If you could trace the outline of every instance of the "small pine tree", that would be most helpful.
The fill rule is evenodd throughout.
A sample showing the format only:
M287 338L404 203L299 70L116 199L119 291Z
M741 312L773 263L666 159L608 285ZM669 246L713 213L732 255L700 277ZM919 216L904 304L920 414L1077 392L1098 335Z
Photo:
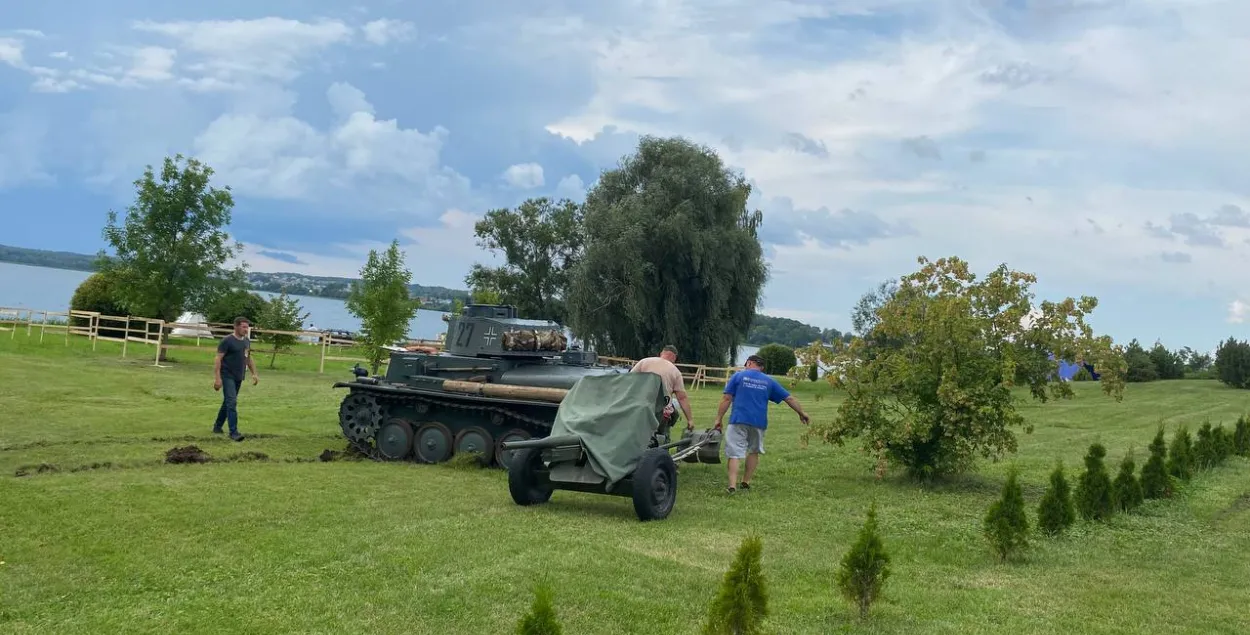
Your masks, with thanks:
M989 509L983 521L983 531L1002 561L1006 561L1011 553L1021 548L1027 547L1027 535L1029 527L1022 492L1017 480L1017 470L1012 468L1004 485L1000 500L994 502Z
M1187 481L1191 479L1193 474L1193 449L1190 435L1186 426L1181 426L1174 434L1172 442L1169 448L1169 454L1167 463L1168 473L1175 479L1182 481Z
M1213 429L1212 434L1212 439L1215 452L1215 461L1217 465L1223 464L1231 456L1235 453L1232 436L1227 432L1222 423Z
M719 593L710 607L703 631L705 635L749 635L762 633L762 624L767 615L767 592L761 566L762 540L756 536L749 536L742 543L731 567L724 576Z
M1233 435L1233 440L1234 454L1245 457L1250 457L1250 424L1244 415L1238 418Z
M562 635L562 629L552 605L552 593L549 587L541 584L536 590L535 598L530 610L518 623L516 631L517 635Z
M1105 447L1099 443L1094 443L1090 447L1084 461L1086 469L1080 476L1076 490L1076 506L1082 518L1086 520L1104 520L1114 513L1112 494L1112 484L1103 462L1106 452Z
M1063 532L1075 522L1076 512L1071 495L1070 486L1065 476L1061 461L1051 473L1048 487L1039 504L1038 511L1038 526L1045 533L1053 536Z
M857 605L861 619L866 617L870 606L880 595L883 586L890 574L890 558L878 533L875 501L869 508L866 521L861 530L855 543L842 559L840 567L836 575L836 582L844 597Z
M1120 466L1120 470L1113 484L1113 498L1116 508L1120 511L1129 512L1141 505L1144 499L1144 494L1140 483L1134 473L1135 465L1131 450L1124 458Z
M1166 466L1166 444L1164 436L1164 428L1161 424L1157 433L1149 447L1150 457L1142 469L1140 485L1145 499L1157 499L1170 497L1173 491L1172 480Z
M1211 424L1208 422L1204 422L1197 432L1197 439L1193 446L1193 461L1194 465L1197 470L1206 470L1214 467L1216 463L1216 453Z
M819 372L817 363L813 363L809 365L808 375L808 379L812 382L816 382L819 377L818 372Z

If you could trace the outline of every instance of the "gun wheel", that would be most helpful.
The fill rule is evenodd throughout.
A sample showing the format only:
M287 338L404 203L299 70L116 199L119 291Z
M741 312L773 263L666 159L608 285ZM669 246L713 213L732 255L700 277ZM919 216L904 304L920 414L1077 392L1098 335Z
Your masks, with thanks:
M554 489L548 479L548 471L542 460L541 450L537 448L526 448L515 452L511 469L508 473L509 489L511 496L516 504L523 506L545 503L551 498Z
M644 453L633 475L633 503L638 518L643 521L665 519L671 512L675 503L677 492L677 476L676 465L671 456L665 449L652 448Z

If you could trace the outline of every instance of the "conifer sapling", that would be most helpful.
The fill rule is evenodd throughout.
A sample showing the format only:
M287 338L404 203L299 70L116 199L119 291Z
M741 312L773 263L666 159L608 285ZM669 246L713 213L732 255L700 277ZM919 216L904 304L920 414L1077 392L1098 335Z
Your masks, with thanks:
M1193 470L1193 449L1190 434L1185 426L1181 426L1174 434L1172 442L1169 448L1169 454L1167 462L1168 473L1176 480L1187 481L1192 478Z
M1128 512L1136 508L1142 504L1144 497L1141 485L1134 473L1135 464L1131 450L1121 462L1120 470L1113 484L1113 498L1118 510Z
M552 591L545 585L540 585L536 590L535 598L530 610L518 623L516 631L517 635L562 635L562 629L552 605Z
M1104 520L1113 513L1112 484L1103 462L1106 452L1105 447L1100 443L1093 443L1084 459L1085 470L1080 476L1076 490L1076 506L1082 518L1086 520Z
M861 619L867 616L870 605L879 597L883 586L890 574L890 558L878 533L875 501L869 508L866 521L859 533L857 540L843 558L836 576L836 582L844 597L857 605Z
M1234 452L1232 436L1227 432L1222 423L1213 429L1212 435L1213 443L1215 450L1215 461L1217 465L1223 464Z
M1166 443L1164 437L1164 428L1161 424L1157 433L1149 448L1150 456L1143 468L1141 474L1141 485L1143 497L1147 499L1157 499L1169 497L1173 493L1172 480L1166 466Z
M762 541L758 536L749 536L743 541L730 568L725 574L718 594L710 607L703 631L704 635L755 635L762 632L762 624L768 613L767 603L768 597L761 565Z
M1004 485L1000 499L992 504L983 521L983 531L1002 561L1006 560L1012 552L1027 546L1027 536L1029 528L1022 492L1017 480L1017 470L1013 467L1009 472L1007 480Z
M1235 428L1233 438L1234 453L1239 456L1250 457L1250 424L1244 415L1238 419Z
M1061 461L1051 473L1048 487L1039 504L1038 511L1038 525L1043 532L1052 536L1057 535L1075 523L1076 511L1071 495L1070 486L1066 479Z
M1201 470L1206 470L1214 467L1216 463L1216 452L1211 425L1209 422L1205 422L1199 429L1197 433L1197 439L1193 446L1193 462L1196 469Z

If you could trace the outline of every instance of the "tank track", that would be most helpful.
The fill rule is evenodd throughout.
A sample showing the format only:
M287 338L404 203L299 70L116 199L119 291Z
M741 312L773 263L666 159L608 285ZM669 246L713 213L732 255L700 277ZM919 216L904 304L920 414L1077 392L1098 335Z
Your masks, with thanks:
M400 394L379 394L365 390L354 391L345 396L340 405L340 427L351 448L368 459L379 462L393 462L397 461L383 455L377 444L376 436L391 414L392 406L410 406L419 410L424 405L429 409L440 408L501 415L502 421L497 418L493 421L497 426L519 428L534 437L546 436L551 426L549 421L531 416L497 405L471 404L424 395ZM414 447L401 462L422 462ZM414 446L416 441L416 433L423 421L416 419L412 432ZM452 429L453 441L458 430ZM454 445L451 449L451 457L455 454ZM493 462L495 454L492 449L491 458ZM508 426L509 421L515 425Z

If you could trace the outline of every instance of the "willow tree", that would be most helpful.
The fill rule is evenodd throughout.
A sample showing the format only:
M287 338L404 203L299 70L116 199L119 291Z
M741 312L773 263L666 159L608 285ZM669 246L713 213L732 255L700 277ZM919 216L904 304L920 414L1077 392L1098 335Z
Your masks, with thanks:
M683 362L723 365L733 358L749 329L768 273L757 233L761 215L746 208L751 185L725 167L715 151L680 138L643 137L634 155L625 157L617 169L604 172L583 203L584 253L572 272L568 295L569 327L600 352L634 358L655 354L665 344L677 345Z
M919 258L920 270L901 279L897 288L876 310L871 331L836 351L842 373L829 373L831 383L845 385L847 395L832 422L814 422L805 434L837 445L852 437L863 437L866 450L876 456L880 471L890 462L900 463L914 477L929 478L969 469L977 457L996 458L1017 448L1013 427L1031 431L1016 408L1021 387L1039 401L1073 397L1072 384L1057 377L1059 360L1091 362L1099 371L1102 391L1122 400L1127 365L1121 349L1107 336L1095 336L1085 320L1098 304L1092 297L1035 303L1030 288L1036 277L1000 266L980 281L970 272L967 263L957 258L930 260Z

